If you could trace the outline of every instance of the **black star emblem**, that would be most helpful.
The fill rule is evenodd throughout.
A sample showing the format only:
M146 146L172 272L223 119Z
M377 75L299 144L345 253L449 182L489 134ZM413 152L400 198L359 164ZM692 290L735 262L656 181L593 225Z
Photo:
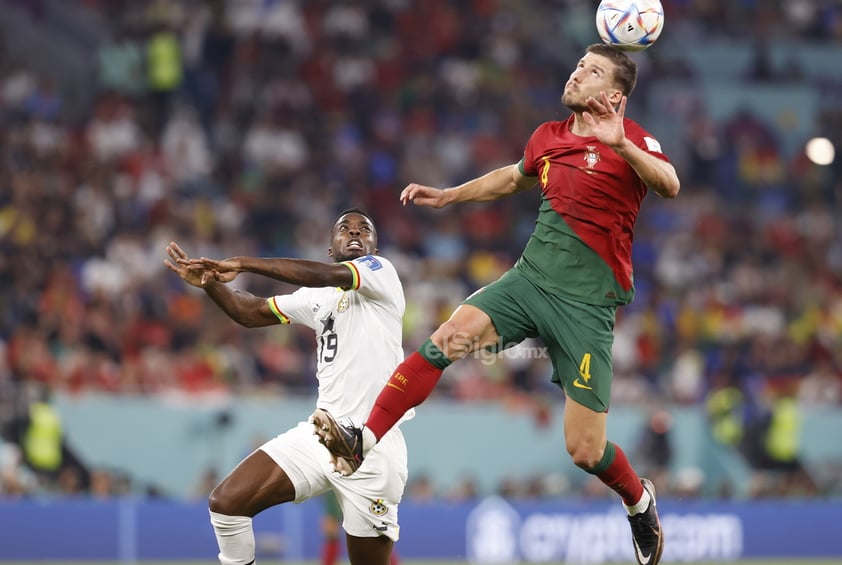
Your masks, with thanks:
M335 319L332 313L325 318L320 321L323 327L322 331L322 335L329 333L334 333L334 327Z

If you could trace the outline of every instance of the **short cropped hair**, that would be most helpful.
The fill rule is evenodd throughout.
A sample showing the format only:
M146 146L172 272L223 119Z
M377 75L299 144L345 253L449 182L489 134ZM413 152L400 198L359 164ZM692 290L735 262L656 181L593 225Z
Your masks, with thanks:
M354 208L349 208L339 213L335 221L337 221L344 216L352 213L360 215L366 217L376 228L376 224L373 218L368 213L361 209L356 207L352 207Z
M598 43L590 45L586 49L586 53L591 53L605 57L613 63L615 68L613 73L614 85L626 96L630 95L636 85L637 75L637 65L627 54L615 47L605 44Z

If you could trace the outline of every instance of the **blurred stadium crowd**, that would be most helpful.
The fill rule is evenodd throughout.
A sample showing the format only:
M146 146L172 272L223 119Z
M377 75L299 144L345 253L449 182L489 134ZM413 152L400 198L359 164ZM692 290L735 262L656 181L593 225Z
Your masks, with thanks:
M367 209L378 222L381 252L398 266L406 290L405 347L411 351L469 293L498 276L515 261L533 227L539 194L533 191L501 202L436 211L400 206L397 194L410 181L447 187L519 158L526 140L539 122L566 115L558 100L564 83L586 45L595 41L593 2L570 0L464 0L274 0L74 0L72 17L51 0L4 0L0 6L37 26L58 26L52 52L84 51L92 71L82 87L46 61L19 57L9 33L0 48L0 400L13 406L19 382L39 382L54 392L101 391L121 395L311 394L315 389L309 332L238 329L205 298L163 269L164 245L174 239L192 256L286 256L325 260L334 215L350 205ZM664 134L681 142L665 146L683 178L681 196L665 203L652 194L644 203L635 238L636 301L619 314L617 325L614 403L704 403L719 389L737 389L748 403L762 404L770 398L795 397L801 406L842 405L842 160L821 166L785 149L785 129L748 107L722 121L709 118L702 99L692 99ZM814 0L665 0L667 25L661 44L639 56L642 76L626 113L645 125L660 112L654 93L666 81L700 90L706 77L682 56L682 46L720 39L750 45L755 57L741 84L795 84L807 80L797 66L776 69L764 55L765 39L837 46L842 40L842 5ZM482 355L451 368L435 394L470 400L538 397L547 384L549 368L538 343L526 343L493 363ZM821 104L814 129L842 148L842 106ZM809 84L837 103L842 90L838 69ZM291 289L257 278L240 277L236 284L266 296Z

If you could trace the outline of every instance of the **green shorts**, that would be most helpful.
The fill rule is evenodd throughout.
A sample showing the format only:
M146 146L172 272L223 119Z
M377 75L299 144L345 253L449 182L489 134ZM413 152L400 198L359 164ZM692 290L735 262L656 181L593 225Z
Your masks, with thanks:
M613 371L612 358L613 332L617 306L598 306L575 301L547 292L526 279L517 269L510 269L499 279L477 291L463 302L480 309L490 317L500 339L498 348L508 348L530 337L541 337L553 366L552 381L562 387L568 397L597 412L608 412Z

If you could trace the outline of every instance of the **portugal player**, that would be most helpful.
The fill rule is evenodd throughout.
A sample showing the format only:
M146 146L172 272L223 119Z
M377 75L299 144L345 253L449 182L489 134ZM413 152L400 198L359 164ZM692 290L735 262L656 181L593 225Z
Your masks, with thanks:
M499 279L466 299L424 345L397 367L362 429L338 426L329 416L320 420L321 437L345 472L352 472L369 450L407 410L425 400L448 365L479 348L507 347L530 337L541 337L549 351L554 369L552 380L564 389L567 398L564 419L566 448L575 464L619 493L629 516L636 557L641 565L657 565L664 548L652 481L638 477L620 447L607 440L606 424L612 377L612 345L616 309L632 300L634 293L631 259L633 230L642 200L650 188L665 199L677 196L681 183L655 138L623 114L638 73L634 62L622 52L605 44L590 45L565 84L561 102L573 112L567 119L540 124L527 143L522 160L452 188L441 189L410 183L401 194L402 202L438 208L456 203L492 201L539 185L541 200L535 230L516 265Z

